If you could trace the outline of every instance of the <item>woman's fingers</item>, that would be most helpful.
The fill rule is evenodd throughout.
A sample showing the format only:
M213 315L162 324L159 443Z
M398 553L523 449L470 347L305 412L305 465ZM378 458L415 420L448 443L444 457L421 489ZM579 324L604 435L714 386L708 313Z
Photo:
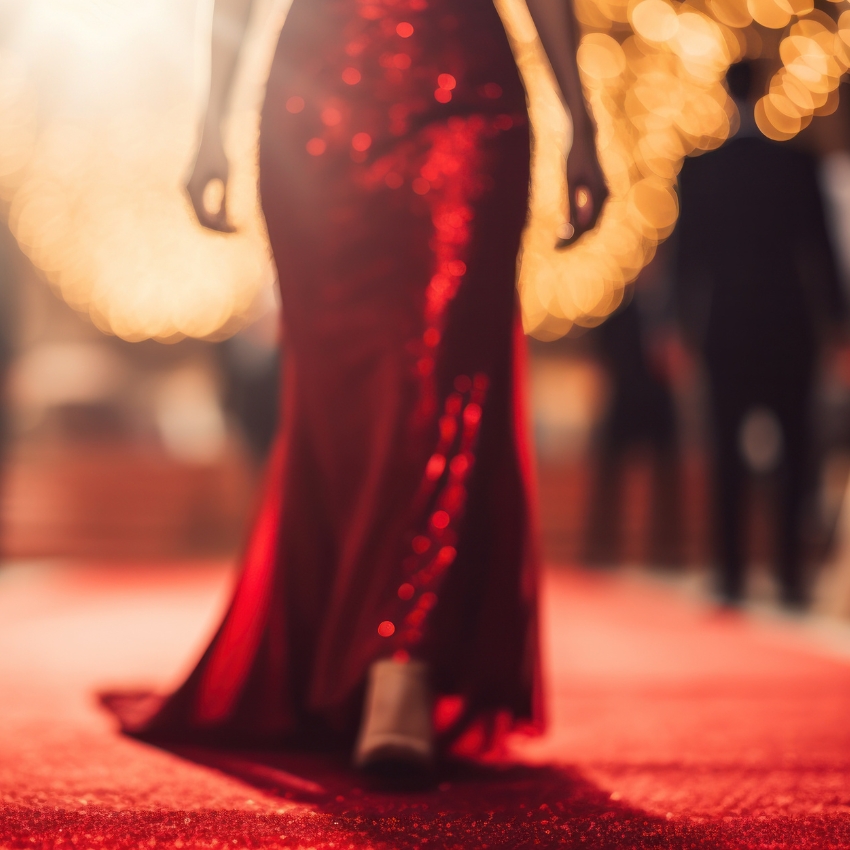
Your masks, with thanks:
M227 220L227 190L229 171L229 164L222 142L219 130L216 125L205 125L195 162L190 176L187 182L186 188L199 223L209 229L225 233L234 232L235 228Z
M224 233L230 233L235 232L235 228L228 221L226 205L226 194L223 194L220 201L217 206L211 209L206 197L202 197L202 206L206 220L201 222L205 226L213 230Z
M219 177L211 177L203 181L196 180L194 173L186 188L188 194L199 223L205 228L225 233L235 232L235 228L228 222L226 202L227 198L226 187ZM209 191L215 187L218 191Z
M574 216L579 227L583 230L587 230L595 219L595 206L593 197L588 187L583 185L578 185L575 190L573 196L574 212Z
M574 243L585 233L595 227L608 194L606 182L597 154L595 136L592 127L586 131L575 135L567 160L567 184L570 192L569 199L568 221L558 235L557 247L564 248Z
M558 229L557 234L559 241L569 245L574 236L576 231L575 227L571 222L567 221L562 224Z
M590 229L595 221L595 207L592 195L587 186L579 184L572 195L569 211L569 220L563 223L558 229L556 247L560 249L571 245Z
M557 235L556 249L566 248L578 240L582 235L595 227L600 213L608 194L607 188L604 183L592 188L586 183L577 183L572 194L569 212L569 220L560 226Z
M608 194L608 188L600 174L600 179L592 182L584 183L577 183L573 194L572 213L571 219L580 233L586 232L593 229L597 223Z

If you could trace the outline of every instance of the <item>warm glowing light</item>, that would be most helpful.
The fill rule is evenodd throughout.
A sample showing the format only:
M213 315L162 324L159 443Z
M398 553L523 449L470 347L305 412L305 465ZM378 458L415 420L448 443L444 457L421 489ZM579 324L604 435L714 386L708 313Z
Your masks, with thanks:
M792 16L787 4L781 4L775 0L747 0L747 9L756 22L768 28L781 29L788 24Z
M253 46L237 85L235 112L226 135L233 162L226 206L238 233L226 236L201 229L182 190L196 143L200 95L205 80L193 47L196 7L167 0L146 0L142 3L92 3L79 0L34 0L15 11L16 25L6 35L0 60L0 192L12 231L21 247L57 293L75 308L88 313L99 328L130 340L153 338L169 341L185 336L212 337L228 334L256 312L255 306L274 278L257 200L255 144L261 79L267 72L280 13L266 0L259 4L258 18L273 25L253 34ZM224 187L212 184L204 201L211 210L220 207ZM293 112L304 108L302 99L293 97L286 106Z
M808 124L814 115L830 114L837 106L837 90L840 78L850 66L847 35L850 17L845 11L836 22L823 12L805 7L805 16L793 24L780 44L779 54L784 66L771 78L768 93L758 102L755 115L758 126L766 136L781 141L790 139Z
M674 37L679 29L679 18L671 5L661 0L642 0L632 8L630 22L636 34L649 41L660 42L665 42Z
M596 325L621 304L624 288L653 256L657 242L670 234L679 211L674 182L684 156L695 150L717 147L728 135L734 110L721 83L729 62L739 55L738 43L728 30L693 5L647 0L623 5L594 0L575 4L585 30L577 57L597 123L600 157L612 193L595 230L565 252L556 252L553 236L562 233L567 191L563 176L563 153L567 148L569 129L528 14L516 0L502 0L500 5L528 91L535 137L530 224L524 238L520 280L525 326L530 333L546 340L562 335L575 324ZM586 203L581 187L577 187L576 206Z
M191 162L205 81L190 47L195 29L199 46L207 39L211 1L202 2L207 27L196 27L195 4L176 4L171 0L100 4L74 0L30 0L0 56L0 196L19 244L59 295L105 330L131 340L224 336L247 320L274 277L256 190L258 119L264 81L289 0L259 0L226 134L232 165L226 209L238 233L222 236L199 227L181 187ZM836 20L802 0L574 0L582 31L577 60L598 127L600 157L611 194L594 231L563 252L555 248L564 232L568 196L580 205L581 188L565 186L564 160L571 128L523 0L496 0L527 87L535 141L529 223L523 239L519 282L525 330L545 340L560 336L575 325L597 325L621 303L624 291L671 232L678 214L676 179L684 157L719 146L734 131L739 118L723 84L729 64L763 49L754 23L780 30L779 67L755 110L756 124L771 139L786 140L837 105L839 81L850 66L850 9ZM434 98L449 104L463 82L446 73L435 80ZM352 159L366 158L373 141L365 132L351 137ZM340 105L323 104L322 121L331 128L341 124ZM398 69L410 68L412 56L400 51L381 60ZM222 202L223 186L210 185L205 202L213 211ZM424 173L409 184L414 193L427 195L432 185ZM327 144L318 136L305 144L311 156L322 157ZM499 84L487 82L478 91L495 101L503 95ZM351 66L342 72L345 84L358 86L361 72ZM393 190L406 185L401 175L390 171L383 180ZM308 105L295 94L283 106L297 114ZM412 38L415 27L404 21L395 30L401 39Z
M563 237L567 192L563 172L563 155L568 148L569 128L530 17L520 0L497 0L528 90L535 137L530 223L524 238L519 285L526 331L542 339L554 339L576 325L595 326L620 304L625 287L654 255L656 244L671 233L679 213L675 182L684 157L720 146L736 128L739 116L722 82L730 64L760 51L762 43L753 21L775 30L791 25L779 48L783 64L755 109L756 123L765 135L781 141L793 137L815 116L836 108L838 80L850 65L850 11L843 13L837 23L806 0L575 0L575 10L583 29L577 60L597 123L600 158L611 193L595 230L561 253L555 249L555 237Z

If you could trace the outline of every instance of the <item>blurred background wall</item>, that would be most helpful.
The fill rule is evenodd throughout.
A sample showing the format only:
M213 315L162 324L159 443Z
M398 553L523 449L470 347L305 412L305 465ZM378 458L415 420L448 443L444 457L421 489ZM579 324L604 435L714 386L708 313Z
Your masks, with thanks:
M205 556L231 554L239 544L261 461L269 439L277 401L277 317L274 305L262 320L224 343L187 340L169 346L152 341L132 343L101 333L90 321L57 298L37 275L6 231L2 233L4 333L8 348L5 468L2 493L2 539L5 558L57 556L128 558Z

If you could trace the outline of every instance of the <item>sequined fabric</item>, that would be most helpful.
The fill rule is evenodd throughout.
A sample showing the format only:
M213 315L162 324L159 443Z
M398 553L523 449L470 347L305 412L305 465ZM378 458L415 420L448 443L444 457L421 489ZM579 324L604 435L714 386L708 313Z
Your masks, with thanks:
M267 113L282 109L301 116L295 124L305 133L310 152L317 156L328 150L350 153L354 161L365 161L370 141L382 150L421 127L454 114L500 115L525 112L525 97L503 29L491 0L302 0L295 0L288 17L272 71Z
M534 561L531 549L521 430L517 427L515 262L526 209L529 149L524 97L500 21L489 0L294 0L273 65L263 116L260 157L261 197L279 274L286 328L284 429L268 471L267 487L230 611L216 638L189 680L139 732L147 737L231 741L349 743L358 723L366 671L372 660L392 655L427 659L439 693L475 713L505 711L518 718L533 719L537 669Z

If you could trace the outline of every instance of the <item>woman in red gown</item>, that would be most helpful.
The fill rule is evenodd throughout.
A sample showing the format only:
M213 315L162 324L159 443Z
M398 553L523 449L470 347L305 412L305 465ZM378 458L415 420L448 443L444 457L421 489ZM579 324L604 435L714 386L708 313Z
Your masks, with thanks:
M270 463L265 492L229 612L194 672L154 716L132 730L145 739L267 746L351 746L360 730L356 760L363 765L385 756L428 761L432 756L431 693L463 706L456 728L499 711L528 721L539 718L535 557L528 506L528 462L519 385L516 259L527 208L529 140L525 95L493 0L294 0L282 32L269 79L260 139L260 191L281 288L286 342L284 426ZM606 194L575 64L574 24L568 0L530 0L531 8L576 127L568 169L571 186L586 186L591 201L572 222L576 236L591 226ZM219 126L251 0L217 0L210 107L189 191L202 224L227 231L225 207L211 214L201 200L207 183L228 177Z

